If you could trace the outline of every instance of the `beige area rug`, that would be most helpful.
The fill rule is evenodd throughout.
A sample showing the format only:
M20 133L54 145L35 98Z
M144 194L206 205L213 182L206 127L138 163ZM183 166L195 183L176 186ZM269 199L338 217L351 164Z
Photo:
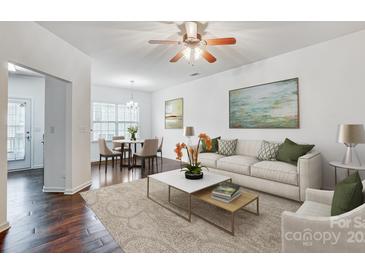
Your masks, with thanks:
M300 205L296 202L266 194L260 193L260 216L241 210L236 213L235 228L235 237L193 215L191 223L181 218L150 200L146 196L146 179L115 185L81 193L87 204L91 208L113 237L125 252L280 252L281 246L281 213L285 210L296 211ZM214 222L229 228L230 222L230 215L223 210L193 199L192 208L197 214L205 216ZM151 180L150 187L150 196L172 207L167 201L167 186ZM171 190L171 196L173 201L183 207L187 208L187 195L177 190ZM246 208L254 211L256 206L254 202Z

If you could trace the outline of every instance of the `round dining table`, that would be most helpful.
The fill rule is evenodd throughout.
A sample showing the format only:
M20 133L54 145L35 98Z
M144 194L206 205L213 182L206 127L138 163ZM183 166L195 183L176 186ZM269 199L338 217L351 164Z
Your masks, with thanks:
M121 146L122 159L120 162L120 168L124 167L128 167L128 169L132 169L134 167L140 167L140 165L133 165L132 162L132 153L128 153L128 165L124 164L123 159L124 151L126 143L128 146L128 151L131 152L132 150L132 145L134 145L134 151L136 154L137 150L137 144L140 144L143 148L144 140L145 139L130 140L126 139L122 139L120 140L113 140L113 143L122 145Z

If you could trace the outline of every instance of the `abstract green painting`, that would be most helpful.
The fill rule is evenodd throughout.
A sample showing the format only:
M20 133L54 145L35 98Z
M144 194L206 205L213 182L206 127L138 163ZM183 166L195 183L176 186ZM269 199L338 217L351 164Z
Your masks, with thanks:
M299 110L298 87L298 78L285 80L238 89L229 91L229 124L230 128L299 128Z
M183 128L183 98L180 98L176 99L165 101L165 128L168 129L179 129Z

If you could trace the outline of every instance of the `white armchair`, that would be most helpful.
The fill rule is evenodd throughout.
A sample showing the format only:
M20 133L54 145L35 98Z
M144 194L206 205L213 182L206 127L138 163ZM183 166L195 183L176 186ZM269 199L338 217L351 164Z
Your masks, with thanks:
M320 189L322 185L322 160L321 155L318 151L312 150L312 151L303 156L298 159L297 170L299 178L299 196L300 194L299 200L304 202L306 193L306 189L311 188Z
M306 189L306 200L296 213L286 211L282 213L282 252L365 252L365 204L364 204L349 212L336 216L331 216L331 205L334 191L329 191L314 189ZM365 190L365 180L363 182ZM365 192L363 193L365 198Z

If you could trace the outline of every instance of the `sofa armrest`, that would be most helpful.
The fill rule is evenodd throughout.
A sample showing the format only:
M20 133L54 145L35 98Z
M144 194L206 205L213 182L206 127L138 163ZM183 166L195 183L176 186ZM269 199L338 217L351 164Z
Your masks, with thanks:
M332 204L333 194L334 196L334 191L325 190L321 190L317 189L307 188L306 191L306 201L311 201L320 203L330 205Z
M365 234L365 221L364 217L365 213L365 204L351 211L337 216L327 217L314 217L304 216L294 213L286 211L282 213L281 233L282 241L282 252L365 252L364 238L362 238Z
M317 151L312 151L301 157L298 159L297 170L298 168L299 183L300 201L305 201L305 192L307 188L311 188L320 189L322 185L322 163L321 154Z

